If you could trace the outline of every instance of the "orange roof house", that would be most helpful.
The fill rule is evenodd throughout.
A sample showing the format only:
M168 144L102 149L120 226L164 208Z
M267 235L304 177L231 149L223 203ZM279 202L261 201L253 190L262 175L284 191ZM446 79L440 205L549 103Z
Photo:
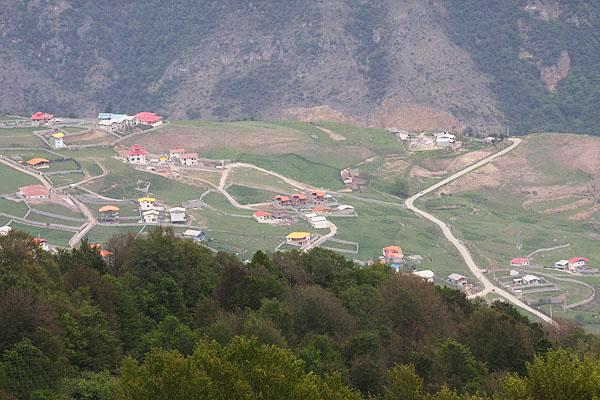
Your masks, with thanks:
M110 212L116 212L120 211L119 207L118 207L111 205L107 205L102 207L97 210L101 213Z
M384 257L389 258L403 258L403 253L401 247L392 245L393 246L387 246L383 248L383 253Z
M273 201L282 204L289 203L290 201L290 197L288 196L282 195L278 195L273 198Z
M325 197L326 196L326 192L325 191L317 190L313 190L312 189L311 194L313 197L321 199Z
M330 214L334 211L330 208L325 206L317 206L312 209L313 212L319 214Z
M33 167L37 167L49 163L49 160L41 157L35 157L26 162L31 166Z

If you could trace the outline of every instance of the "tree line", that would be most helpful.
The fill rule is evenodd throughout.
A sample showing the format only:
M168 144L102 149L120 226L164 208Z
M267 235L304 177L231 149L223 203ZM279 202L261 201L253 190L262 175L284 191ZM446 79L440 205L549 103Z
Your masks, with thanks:
M28 234L16 231L0 239L0 399L326 399L592 399L600 394L600 339L567 322L557 331L528 320L509 304L468 300L458 291L429 284L412 275L395 273L383 264L360 268L341 256L321 248L305 252L256 253L247 264L228 253L214 253L192 241L179 238L171 229L157 228L145 236L117 235L107 245L113 257L107 262L85 241L76 249L51 254L39 248Z

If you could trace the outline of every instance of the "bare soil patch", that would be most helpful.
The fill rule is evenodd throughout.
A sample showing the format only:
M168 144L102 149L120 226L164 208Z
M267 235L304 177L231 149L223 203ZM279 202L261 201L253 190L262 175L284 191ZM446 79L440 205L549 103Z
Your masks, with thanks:
M73 143L80 142L103 141L109 142L110 138L108 134L104 132L95 130L95 131L90 132L78 135L66 135L64 138L64 142L68 144Z
M312 122L328 121L340 123L346 123L354 125L365 125L360 123L357 120L327 105L321 105L323 106L307 107L298 107L285 109L282 111L284 118L296 119L305 122L313 123Z

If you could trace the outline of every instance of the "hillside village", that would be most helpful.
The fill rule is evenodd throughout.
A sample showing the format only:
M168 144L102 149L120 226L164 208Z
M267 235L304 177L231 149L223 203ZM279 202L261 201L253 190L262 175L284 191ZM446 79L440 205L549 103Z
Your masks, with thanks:
M384 240L378 251L370 250L365 258L364 243L347 235L345 226L362 220L366 201L390 205L393 198L368 199L372 194L368 162L339 169L338 190L305 183L254 164L206 155L196 144L183 141L176 147L165 145L146 147L146 138L169 127L171 122L154 113L145 111L132 115L100 112L95 120L59 118L44 112L34 113L31 118L0 121L0 133L14 129L32 129L32 135L46 146L19 150L16 146L0 158L2 164L36 178L37 182L18 186L14 192L3 197L12 204L26 206L26 214L20 217L0 209L0 215L8 218L0 229L0 234L7 234L15 227L28 227L41 233L35 235L36 243L48 251L74 246L100 227L108 233L124 230L141 234L152 226L170 226L180 235L217 251L230 245L227 237L233 233L244 235L243 230L254 231L253 236L269 238L271 251L295 249L305 251L318 247L334 250L363 265L381 263L399 272L412 273L427 281L459 289L469 296L476 296L487 291L471 274L457 266L441 270L431 263L431 255L427 249L414 250L402 240ZM545 265L532 262L528 257L515 257L504 267L496 267L484 272L493 277L493 281L530 305L557 304L566 310L578 305L579 301L568 303L564 294L572 284L566 285L557 274L580 277L597 275L598 271L587 257L565 255L566 258ZM425 154L469 154L469 149L506 148L503 138L474 139L446 131L414 132L390 129L376 140L392 140L397 149L418 158ZM134 174L140 177L125 198L111 197L97 182L107 181L118 164L125 175ZM174 200L171 192L156 192L153 175L163 182L203 187L186 200ZM261 174L261 180L280 187L243 194L237 176L241 174ZM95 164L101 170L89 175L89 164L77 156L79 151L110 151L110 158ZM91 242L107 262L111 263L111 255L103 239ZM43 230L60 231L67 235L63 245L42 234ZM228 209L213 204L216 195L221 196ZM588 302L596 296L593 289L582 301ZM215 222L204 220L205 213L213 213ZM228 233L220 233L224 224L230 225ZM115 181L108 188L119 187L119 182ZM239 201L239 196L249 196L247 201ZM239 254L245 253L244 247L238 247ZM114 166L106 169L107 162Z

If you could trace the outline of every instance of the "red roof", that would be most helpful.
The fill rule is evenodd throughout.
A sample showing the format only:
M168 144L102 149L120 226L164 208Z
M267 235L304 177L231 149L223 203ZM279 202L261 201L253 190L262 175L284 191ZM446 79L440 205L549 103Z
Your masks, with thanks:
M19 190L22 195L26 197L35 197L46 196L46 198L49 194L49 190L47 188L40 184L35 184L33 185L25 186L20 188Z
M275 197L274 196L274 200L276 200L282 202L289 201L289 197L287 196L279 195Z
M32 242L35 244L40 244L47 243L47 240L43 238L33 238Z
M134 145L128 150L128 154L131 156L136 155L144 155L148 152L145 149L138 145Z
M256 217L269 217L271 214L267 212L263 211L258 211L254 213L255 218Z
M298 199L306 199L306 195L302 194L293 194L293 198Z
M32 120L34 121L38 121L49 120L53 118L54 116L54 115L42 112L35 112L31 117Z
M590 261L589 259L581 257L575 257L570 259L569 258L569 263L576 263L581 261L586 262Z
M186 153L181 155L181 159L185 159L196 158L198 157L198 154L194 152L192 153Z
M511 260L511 264L521 264L529 261L528 258L515 258Z
M135 118L141 123L143 123L150 124L158 122L162 120L162 117L155 114L156 113L148 112L141 112L137 114L136 113Z

